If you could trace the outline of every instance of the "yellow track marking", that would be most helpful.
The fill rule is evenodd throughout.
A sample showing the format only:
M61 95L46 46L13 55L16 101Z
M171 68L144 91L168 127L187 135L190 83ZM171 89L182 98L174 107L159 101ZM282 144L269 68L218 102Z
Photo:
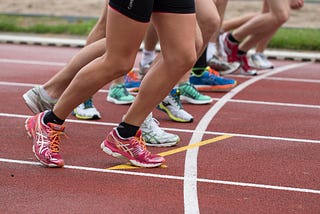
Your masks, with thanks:
M175 149L160 153L157 155L164 156L162 157L167 156L188 150L193 148L203 146L212 143L220 141L226 139L233 137L228 135L223 135L214 138L203 141L193 144ZM131 169L142 168L140 167L134 166L130 164L123 164L112 167L106 169L113 170L122 170ZM167 168L167 166L163 164L159 167L162 168Z
M113 170L120 170L133 169L142 168L137 166L132 165L129 163L125 164L123 164L108 168L106 169ZM161 165L158 167L156 168L167 168L167 165L161 164L163 165Z
M174 154L180 152L197 147L198 147L212 143L226 139L231 137L233 137L228 135L225 135L221 136L210 139L193 144L186 146L171 150L170 150L166 152L159 153L160 156L166 156Z

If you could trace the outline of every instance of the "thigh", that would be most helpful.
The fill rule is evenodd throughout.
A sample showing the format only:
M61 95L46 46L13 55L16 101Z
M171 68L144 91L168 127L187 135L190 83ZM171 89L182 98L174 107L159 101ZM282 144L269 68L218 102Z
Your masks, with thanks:
M147 28L148 27L148 23L138 21L132 18L127 16L120 12L114 10L109 7L107 16L106 33L106 39L107 49L106 53L107 59L112 62L122 64L130 64L127 66L131 66L134 62L135 58L140 46Z
M173 60L179 56L183 58L186 54L195 54L195 46L196 24L196 19L195 14L182 14L160 13L155 13L152 17L152 21L157 30L161 47L161 51L164 58L167 59L169 58Z
M183 55L183 52L195 51L195 37L196 33L195 28L196 24L195 11L195 7L194 0L154 0L154 12L152 16L152 21L157 30L161 46L161 50L164 57L168 54L173 53L177 53Z
M217 8L215 4L212 0L197 0L196 3L196 15L199 26L201 30L204 42L207 43L214 32L218 32L219 31L220 23L220 17Z

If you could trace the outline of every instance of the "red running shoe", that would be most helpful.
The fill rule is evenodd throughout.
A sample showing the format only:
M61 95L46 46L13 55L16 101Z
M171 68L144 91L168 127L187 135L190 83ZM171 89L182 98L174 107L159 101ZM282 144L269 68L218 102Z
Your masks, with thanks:
M257 75L257 70L253 68L249 65L248 59L246 55L238 55L238 57L240 64L240 73L244 75L250 76L254 76Z
M223 60L224 60L230 63L239 61L238 57L237 56L238 48L238 44L230 41L228 38L229 33L226 32L219 36L219 40L220 50Z

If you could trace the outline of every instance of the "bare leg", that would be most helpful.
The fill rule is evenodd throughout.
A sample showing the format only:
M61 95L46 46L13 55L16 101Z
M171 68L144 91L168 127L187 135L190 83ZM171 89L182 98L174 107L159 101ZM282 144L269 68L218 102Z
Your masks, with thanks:
M196 44L197 58L199 58L202 54L207 46L208 43L212 35L218 32L219 27L220 23L220 19L216 6L212 0L204 0L200 1L196 1L196 11L197 11L196 15L197 19L196 38ZM186 75L179 81L181 82L185 82L187 81L187 77ZM188 72L191 73L191 70Z
M197 20L202 34L203 43L202 47L198 53L198 57L200 57L207 45L209 41L213 34L217 34L219 31L220 22L221 22L219 14L216 6L212 0L204 0L200 1L196 1L197 16Z
M67 87L71 81L81 68L103 54L105 50L106 44L106 39L102 39L89 45L85 47L71 59L67 65L62 68L59 72L44 84L43 87L52 98L59 98L63 92Z
M106 21L108 0L106 0L106 6L103 10L97 22L89 34L86 41L86 46L89 46L84 48L69 61L67 65L63 67L60 71L43 85L44 90L45 89L49 96L56 99L60 97L63 92L80 69L93 60L100 56L102 56L105 51L106 45L105 37L106 31L105 29ZM88 45L92 44L91 46Z
M127 73L132 68L138 50L148 25L145 23L138 22L128 18L121 14L113 10L108 10L106 33L107 49L106 53L103 56L96 59L81 69L64 92L53 109L53 112L61 119L65 119L75 107L95 93L106 84L115 79ZM122 30L124 28L119 29L119 26L126 26L126 33L124 34ZM129 35L131 39L127 39ZM145 118L142 118L141 124L142 122ZM148 114L152 111L150 110Z
M281 26L288 18L290 9L289 7L288 0L279 1L275 0L267 0L268 4L269 4L270 12L261 14L254 17L234 31L232 34L236 40L241 41L245 39L249 35L251 35L249 39L247 40L245 44L241 44L239 47L240 50L247 52L251 48L255 46L260 39L262 35L267 34L265 33L273 32Z
M259 13L249 13L239 17L238 17L223 21L222 26L222 30L223 32L227 32L235 29L239 27L258 14Z
M276 30L272 32L272 30L269 34L265 35L265 37L261 39L256 46L256 52L258 52L263 53L266 48L268 44L278 29L276 29ZM289 11L291 11L291 9L300 9L302 6L303 8L304 0L290 0L288 1L289 7ZM263 6L262 13L266 13L269 12L269 4L267 0L264 0L264 4Z
M156 57L156 45L158 42L158 36L156 30L151 22L150 24L144 38L144 48L143 48L141 60L139 64L139 78L142 79L143 79Z
M103 38L105 38L106 32L106 27L105 29L106 23L107 10L108 0L106 0L106 8L105 6L97 22L93 28L90 32L88 36L87 35L86 45L88 45Z
M150 51L156 50L155 49L155 47L158 41L157 31L156 30L153 25L154 24L150 24L147 31L145 36L144 39L144 49Z
M183 75L191 68L196 59L195 48L195 27L196 20L194 14L153 14L153 18L152 20L157 30L162 48L162 54L163 58L153 65L143 80L138 94L134 103L130 107L123 121L136 126L140 126L144 119L162 100L169 92ZM172 70L173 65L176 68L174 73ZM184 42L182 44L181 42L182 37ZM175 22L171 22L174 18Z

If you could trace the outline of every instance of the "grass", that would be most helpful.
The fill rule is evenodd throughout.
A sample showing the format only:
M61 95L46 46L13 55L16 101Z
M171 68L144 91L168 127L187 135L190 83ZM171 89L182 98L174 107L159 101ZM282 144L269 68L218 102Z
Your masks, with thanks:
M49 17L35 16L31 17L11 15L0 15L0 32L13 32L32 33L45 34L43 33L56 34L83 35L88 34L94 25L97 19L80 19L82 18L74 19L69 19L61 17Z
M311 29L307 28L303 29L299 28L300 29L294 28L281 28L272 39L268 47L273 48L277 48L293 50L303 50L316 51L320 51L320 29Z
M20 32L27 33L50 34L64 34L71 35L86 36L90 31L94 25L97 19L93 18L75 18L57 17L35 16L6 15L0 15L0 32ZM320 29L314 29L306 28L302 29L292 28L281 28L272 39L268 47L278 49L301 50L320 51Z

